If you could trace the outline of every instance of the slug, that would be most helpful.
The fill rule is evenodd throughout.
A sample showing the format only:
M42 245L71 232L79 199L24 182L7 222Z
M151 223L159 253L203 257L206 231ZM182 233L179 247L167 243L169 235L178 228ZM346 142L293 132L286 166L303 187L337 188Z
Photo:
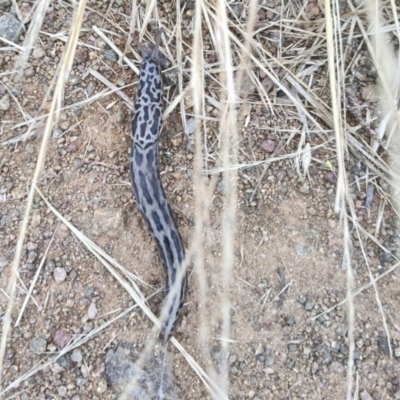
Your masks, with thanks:
M141 65L137 96L134 107L134 114L131 127L132 144L129 164L131 183L138 207L157 246L164 269L165 281L165 292L163 306L167 301L170 305L167 317L162 323L161 330L161 336L165 343L170 339L176 326L181 308L185 299L187 287L187 277L181 270L185 255L183 243L160 179L158 150L163 108L163 86L159 53L159 48L162 31L160 30L157 36L155 46L151 51L147 50L134 38L141 52L143 60ZM171 292L173 285L178 285L178 291ZM171 301L168 297L170 293L173 297Z

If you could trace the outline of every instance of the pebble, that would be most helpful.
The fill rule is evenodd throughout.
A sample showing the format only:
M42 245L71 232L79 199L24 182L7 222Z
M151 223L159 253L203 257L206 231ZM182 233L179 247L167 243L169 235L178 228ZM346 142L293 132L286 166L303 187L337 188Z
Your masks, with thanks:
M54 277L55 281L59 284L65 281L66 277L67 277L67 273L65 269L64 268L57 267L54 271Z
M330 366L331 371L338 374L342 374L344 370L344 369L343 365L339 362L334 360Z
M194 100L193 91L192 87L188 87L184 94L184 99L185 109L189 109L193 107L194 105Z
M38 354L42 353L46 351L47 343L46 339L45 339L41 337L35 337L30 343L30 347L31 351Z
M305 305L305 309L306 311L310 311L314 308L315 304L314 300L310 298L309 297L306 301Z
M61 349L62 349L68 345L68 344L71 340L71 335L67 332L64 330L58 330L55 335L54 338L54 342L60 350Z
M0 102L0 111L6 111L10 109L11 104L10 100L10 96L7 94L5 94L5 95L1 97Z
M45 50L43 48L39 47L35 47L35 48L32 53L33 58L36 59L40 59L44 57L45 55Z
M112 208L107 207L94 210L94 215L92 221L94 228L94 234L104 234L110 237L118 237L121 229L124 225L123 213L121 209Z
M105 51L104 51L103 55L105 59L111 62L117 62L118 60L118 55L112 50L107 50Z
M369 393L367 391L363 390L360 394L360 400L373 400L373 399Z
M309 246L297 245L296 246L296 254L300 256L305 256L311 253L311 248Z
M170 363L164 363L164 355L162 351L154 350L145 361L145 365L141 369L138 379L138 383L126 397L130 399L153 399L158 397L157 394L159 389L161 376L162 376L163 366L165 367L163 375L163 398L170 400L176 400L179 398L177 392L175 380L171 370ZM105 377L108 385L118 397L128 382L130 382L135 374L135 361L137 357L134 350L135 345L130 343L122 342L115 350L111 349L107 351L105 362Z
M290 352L294 352L297 351L297 346L298 348L297 344L289 344L288 348Z
M190 118L187 122L185 134L187 135L191 135L191 134L195 133L196 127L196 125L195 118Z
M176 66L165 71L163 75L164 75L166 85L169 86L176 86L178 82L178 70Z
M76 349L74 349L71 355L71 360L76 363L80 363L82 360L82 354L80 349L78 348Z
M83 386L87 383L87 379L82 377L78 377L80 378L77 378L75 382L78 387L82 387Z
M324 178L325 180L333 185L336 184L336 180L337 180L336 176L333 171L328 171L324 176Z
M94 82L92 81L90 81L87 86L86 89L87 95L90 97L94 92L96 88L96 86Z
M78 48L76 51L75 56L75 61L78 63L82 63L86 62L88 57L88 53L86 49L82 48Z
M98 309L97 311L97 309L95 303L91 303L89 307L88 312L87 314L89 319L94 319L96 317Z
M305 10L306 17L309 19L315 19L320 13L320 8L316 2L309 2L306 6L304 12Z
M379 337L378 340L378 345L381 350L383 350L383 351L386 355L390 355L390 350L388 341L386 337Z
M276 144L276 142L275 141L271 139L266 139L268 140L264 140L260 145L261 148L265 151L269 153L271 153L275 150Z
M372 85L368 85L363 87L361 87L360 92L361 96L365 102L375 102L379 100L379 90L377 85L373 84Z
M398 347L394 350L394 354L396 358L397 357L400 358L400 347Z
M81 77L75 75L73 76L69 79L69 84L73 86L77 85L77 84L81 83Z
M97 387L96 389L97 393L101 394L105 392L106 392L107 388L107 383L104 379L100 379L97 383Z
M3 268L7 266L8 264L8 262L6 258L0 253L0 268Z
M10 41L14 41L23 31L23 25L13 14L9 13L6 14L0 17L0 36Z
M59 386L57 389L58 395L62 397L66 397L67 395L67 388L64 386Z
M271 79L271 78L267 76L263 79L262 79L261 83L264 88L267 94L268 93L272 90L273 86L274 88L274 83Z
M37 258L37 253L34 251L29 251L27 261L27 263L33 263Z

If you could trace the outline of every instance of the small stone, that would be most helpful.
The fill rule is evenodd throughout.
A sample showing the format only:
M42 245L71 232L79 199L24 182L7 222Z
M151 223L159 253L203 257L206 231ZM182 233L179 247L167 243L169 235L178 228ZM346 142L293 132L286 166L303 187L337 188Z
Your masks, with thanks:
M80 64L86 62L88 57L88 53L86 49L82 48L78 48L76 51L75 56L75 61Z
M54 271L54 277L55 281L59 284L65 281L67 274L66 270L64 268L57 267Z
M35 73L33 68L31 67L27 68L24 72L24 76L26 77L30 77L34 75Z
M178 82L178 71L177 67L172 67L174 68L170 68L164 72L164 76L166 85L169 86L176 86Z
M314 308L315 304L314 300L310 298L309 297L306 301L305 306L304 306L306 311L310 311Z
M105 380L104 379L100 379L102 380L98 381L96 390L97 392L97 393L101 394L105 392L106 392L107 388L107 384Z
M265 140L259 146L265 151L269 153L271 153L275 150L276 144L277 143L273 140L269 139Z
M386 355L390 355L390 350L388 341L386 337L379 337L378 340L378 344L379 348L381 348Z
M259 21L264 21L266 18L266 14L265 10L264 10L261 8L260 8L257 13Z
M297 351L297 344L289 344L288 348L290 352L294 352Z
M116 53L112 50L106 50L104 53L104 58L109 61L113 63L118 61L118 57Z
M174 147L177 147L181 145L182 141L182 136L180 135L178 136L176 136L171 139L171 142Z
M373 400L371 396L367 391L363 390L360 394L360 400Z
M305 9L305 13L307 18L310 19L315 19L319 14L321 10L320 9L320 8L316 2L310 2L306 5Z
M44 57L45 55L45 50L43 48L39 47L35 47L32 53L33 58L36 59L40 59Z
M27 245L27 250L32 251L30 250L35 250L39 247L38 246L37 244L32 242L28 242Z
M69 81L70 85L74 86L80 83L81 83L81 78L78 76L75 75L71 77Z
M243 12L244 6L242 3L235 3L230 5L232 6L231 7L232 11L237 18L240 18Z
M47 343L46 339L45 339L41 337L35 337L30 343L30 347L31 351L37 354L38 354L42 353L46 351Z
M193 107L194 105L194 100L193 91L192 87L189 86L185 91L184 95L184 99L185 109L189 109Z
M34 251L29 251L27 261L27 263L34 263L34 261L35 261L37 257L37 253Z
M326 181L332 184L332 185L336 184L336 180L337 180L336 176L333 171L327 171L324 177L325 181Z
M363 87L360 89L361 96L365 102L375 102L379 100L379 90L377 85L373 84L372 85L368 85Z
M64 386L59 386L57 389L58 394L62 397L66 397L67 393L67 388Z
M296 254L300 256L305 256L311 253L311 248L309 246L297 245L296 246Z
M70 125L69 121L64 121L60 123L60 126L61 130L66 131L70 126Z
M23 31L23 25L12 13L8 13L0 17L0 37L10 41L14 41Z
M92 221L94 226L95 234L104 234L111 237L118 237L120 231L123 227L124 223L123 213L121 209L110 208L106 207L107 208L95 209L93 219Z
M89 319L94 319L96 317L98 309L97 311L97 309L95 303L91 303L88 310L88 314L87 314Z
M96 84L92 81L90 81L87 86L86 89L87 95L90 97L94 92L96 88Z
M342 374L344 369L342 364L341 363L337 361L333 361L331 365L330 366L331 371L338 374Z
M71 340L71 335L67 332L63 330L58 330L60 331L57 331L54 337L54 343L59 347L57 348L62 349L68 345L68 344Z
M310 192L310 188L309 184L306 183L302 185L299 189L300 192L304 194L308 194Z
M395 357L400 358L400 347L397 347L394 351L394 353Z
M196 123L195 118L190 118L187 122L185 134L187 135L191 135L191 134L195 133L196 127Z
M78 377L80 378L77 378L75 382L78 387L82 387L83 386L87 383L87 379L82 377Z
M53 135L52 133L53 138L58 139L62 137L63 135L63 131L59 128L55 128L53 131Z
M10 96L7 94L5 94L0 100L0 111L6 111L10 109L11 104L10 100Z
M303 305L305 304L307 299L306 298L304 295L300 295L300 296L297 301L298 301L299 304Z
M1 269L7 266L8 264L8 262L6 258L0 253L0 269Z
M71 355L71 360L76 363L80 363L82 360L82 354L80 349L74 349Z
M274 83L271 79L271 78L267 76L263 80L262 78L261 84L264 88L267 94L268 93L272 90L273 86L274 88Z
M11 0L0 0L0 6L3 7L7 7L11 5Z

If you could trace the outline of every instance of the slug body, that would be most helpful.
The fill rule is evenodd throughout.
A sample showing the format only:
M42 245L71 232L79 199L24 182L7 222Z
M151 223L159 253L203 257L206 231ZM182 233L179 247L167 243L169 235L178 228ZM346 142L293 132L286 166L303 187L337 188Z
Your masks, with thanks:
M137 97L134 107L134 116L132 122L132 143L129 166L132 186L139 209L157 245L164 269L166 283L165 288L165 295L163 305L167 302L169 306L167 318L162 322L161 336L166 343L173 333L186 295L187 281L186 274L182 274L181 269L185 254L180 234L173 217L172 212L160 180L158 152L158 141L162 122L163 92L161 69L159 61L159 47L160 33L157 38L156 45L151 52L145 50L139 45L143 59L141 67ZM173 285L178 285L177 290L170 291Z

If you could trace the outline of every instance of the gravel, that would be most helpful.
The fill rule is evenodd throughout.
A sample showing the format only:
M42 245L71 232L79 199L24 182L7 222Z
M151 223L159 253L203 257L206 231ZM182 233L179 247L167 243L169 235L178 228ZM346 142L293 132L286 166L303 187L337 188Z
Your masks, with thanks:
M46 351L47 343L46 339L45 339L41 337L37 337L33 339L32 339L30 343L30 347L31 351L38 354L43 353Z
M6 94L0 98L0 111L6 111L10 109L11 104L10 100L10 96L7 94Z
M164 361L164 356L162 351L155 349L154 353L148 357L141 371L136 386L130 390L129 399L134 400L147 400L154 399L159 390L161 381L161 377L163 374L163 394L166 399L174 400L179 398L179 393L177 388L168 362L165 366L164 373L162 373ZM111 349L107 352L106 359L106 377L107 383L117 395L121 394L127 384L131 382L136 373L135 364L135 360L137 356L132 344L124 342L119 345L115 351Z
M8 13L0 17L0 36L10 41L15 41L18 37L23 31L23 25L13 14Z

